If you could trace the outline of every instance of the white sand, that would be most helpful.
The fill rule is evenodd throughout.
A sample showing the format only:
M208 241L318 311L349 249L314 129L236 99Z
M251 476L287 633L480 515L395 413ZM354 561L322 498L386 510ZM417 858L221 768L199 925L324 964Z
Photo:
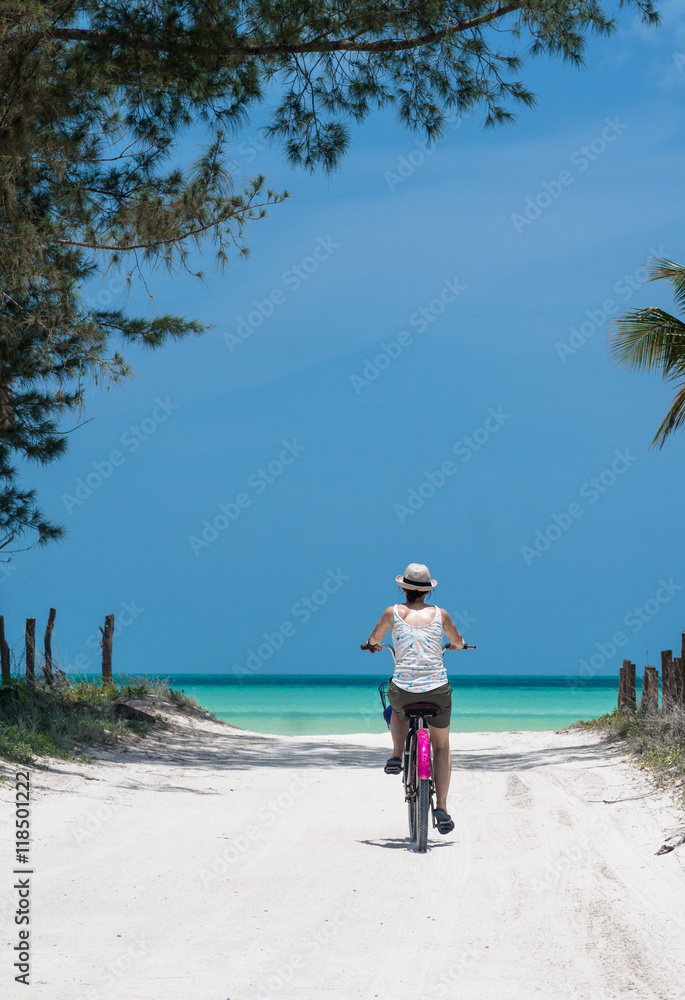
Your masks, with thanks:
M685 992L685 847L659 857L654 853L681 819L666 795L654 793L641 774L595 736L581 733L456 734L450 807L458 825L450 837L432 836L425 856L408 851L400 779L383 774L388 738L371 736L286 738L244 733L209 722L185 724L176 736L89 764L59 764L33 771L33 957L30 989L12 984L11 959L4 959L0 989L3 997L35 996L58 1000L267 1000L358 1000L429 1000L434 997L523 1000L681 1000ZM14 943L10 787L0 785L2 821L0 909L7 942Z

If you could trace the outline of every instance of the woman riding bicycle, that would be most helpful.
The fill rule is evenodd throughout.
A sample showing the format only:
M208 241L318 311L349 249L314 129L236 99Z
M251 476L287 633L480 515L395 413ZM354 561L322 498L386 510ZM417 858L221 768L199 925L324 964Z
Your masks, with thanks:
M408 732L409 722L400 714L405 706L419 700L433 703L440 708L439 714L427 720L433 749L436 796L435 820L440 833L445 834L454 829L454 823L447 812L447 799L451 770L449 731L451 712L451 690L443 662L442 633L450 640L449 649L463 649L466 644L447 612L443 609L425 604L425 600L437 584L424 564L410 563L403 576L397 576L396 581L405 594L405 603L387 607L369 638L368 643L371 652L379 651L384 637L391 628L395 657L394 674L388 685L388 699L393 710L390 723L393 742L392 756L386 762L385 773L398 775L402 768L402 751Z

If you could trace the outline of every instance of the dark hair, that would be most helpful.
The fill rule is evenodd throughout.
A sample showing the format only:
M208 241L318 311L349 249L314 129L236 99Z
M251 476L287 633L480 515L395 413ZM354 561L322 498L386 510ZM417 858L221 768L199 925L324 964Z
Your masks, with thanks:
M427 598L432 593L432 589L427 591L417 591L417 590L401 588L404 592L407 601L418 600L423 597L423 598Z

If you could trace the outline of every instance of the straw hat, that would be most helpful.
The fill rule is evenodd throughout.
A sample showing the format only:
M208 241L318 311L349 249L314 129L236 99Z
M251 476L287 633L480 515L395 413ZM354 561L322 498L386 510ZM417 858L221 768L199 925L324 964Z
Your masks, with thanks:
M420 591L429 591L437 586L437 580L431 578L429 570L424 564L412 563L407 566L404 576L397 575L396 580L397 584L402 588Z

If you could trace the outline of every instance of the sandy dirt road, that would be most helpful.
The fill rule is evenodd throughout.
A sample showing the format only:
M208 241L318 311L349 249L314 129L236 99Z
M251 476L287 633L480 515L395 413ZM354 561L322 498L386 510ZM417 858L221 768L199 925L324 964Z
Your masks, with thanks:
M685 994L685 847L658 857L654 852L683 819L613 747L586 733L453 734L454 766L450 802L457 829L447 838L434 833L425 856L408 851L400 779L383 774L387 737L280 738L240 732L209 722L192 722L163 744L147 741L126 754L111 753L93 764L58 764L32 770L31 989L13 983L12 947L16 942L11 785L0 784L3 936L2 997L42 997L59 1000L423 1000L440 997L481 1000L681 1000Z

